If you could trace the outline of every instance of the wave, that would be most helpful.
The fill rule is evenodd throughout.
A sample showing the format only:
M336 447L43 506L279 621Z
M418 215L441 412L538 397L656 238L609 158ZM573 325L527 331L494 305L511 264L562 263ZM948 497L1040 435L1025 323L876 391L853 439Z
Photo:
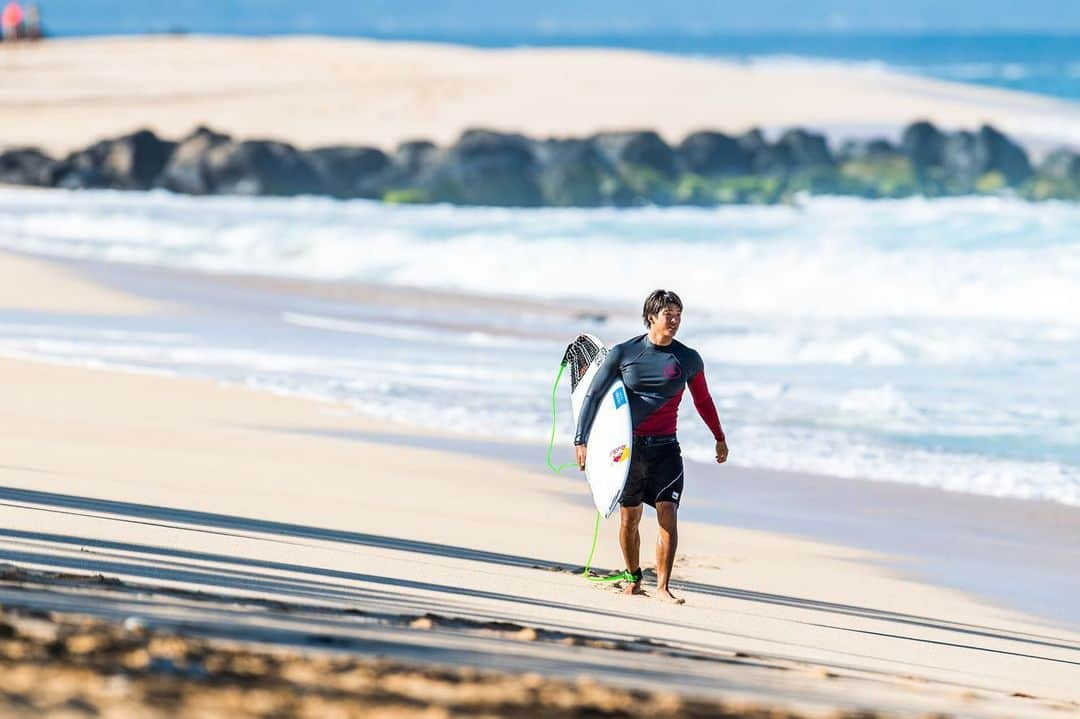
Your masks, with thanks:
M700 350L739 464L924 484L956 490L1080 503L1080 322L1073 309L1080 304L1080 207L982 198L889 201L813 198L795 207L737 207L716 209L530 210L390 206L358 200L201 198L108 192L0 191L0 247L70 257L226 272L396 284L612 305L628 311L587 327L611 343L642 330L634 319L640 298L659 285L678 290L688 306L681 337ZM461 316L437 310L397 312L393 308L327 304L284 307L274 302L236 333L232 315L206 323L169 316L116 320L6 315L0 320L0 353L88 365L195 374L267 390L345 402L366 414L446 429L536 440L549 431L551 385L563 346L542 336L581 329L559 320L490 312ZM708 459L711 438L686 406L681 424L688 456ZM519 339L523 327L539 336ZM569 417L560 417L565 441Z
M1001 198L877 201L816 197L787 208L731 207L717 209L545 210L390 206L374 202L315 199L186 198L160 193L140 194L49 191L0 191L0 247L57 255L231 272L359 281L556 299L574 297L619 301L645 294L658 285L677 287L693 307L717 317L796 318L831 320L926 318L1052 323L1076 327L1080 319L1070 308L1080 305L1080 238L1080 207L1067 204L1033 204Z

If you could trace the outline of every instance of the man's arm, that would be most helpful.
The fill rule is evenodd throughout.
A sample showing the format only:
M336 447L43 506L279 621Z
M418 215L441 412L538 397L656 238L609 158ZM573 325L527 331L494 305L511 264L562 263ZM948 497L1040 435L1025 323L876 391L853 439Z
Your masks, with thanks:
M688 383L694 402L697 411L712 433L716 442L727 442L712 398L707 385L704 368L695 374Z
M576 429L574 445L583 445L587 444L593 420L602 398L613 382L621 373L621 354L617 346L609 351L597 372L584 398Z
M715 440L716 462L721 463L726 462L728 455L726 440L715 406L708 389L703 367L688 382L694 401L695 407L713 434Z

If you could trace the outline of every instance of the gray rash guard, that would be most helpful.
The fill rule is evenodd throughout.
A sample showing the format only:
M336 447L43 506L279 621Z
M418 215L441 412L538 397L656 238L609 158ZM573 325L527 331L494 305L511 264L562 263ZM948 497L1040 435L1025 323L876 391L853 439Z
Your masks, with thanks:
M718 441L724 440L724 434L705 379L703 361L699 353L676 340L666 346L654 345L645 333L611 348L586 394L576 429L575 444L586 444L600 400L617 377L621 377L626 387L635 436L673 435L676 431L678 407L685 389L689 385L697 411Z

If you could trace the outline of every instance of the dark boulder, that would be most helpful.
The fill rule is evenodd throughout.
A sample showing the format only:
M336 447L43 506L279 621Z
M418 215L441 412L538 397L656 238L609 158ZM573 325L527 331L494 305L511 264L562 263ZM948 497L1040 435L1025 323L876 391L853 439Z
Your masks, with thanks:
M942 165L945 171L946 178L952 183L955 190L966 190L973 185L981 174L980 160L976 148L977 143L974 133L967 131L958 131L947 134L944 139L942 151Z
M835 161L828 147L827 141L823 135L796 128L784 132L775 145L782 153L793 169L825 168L835 166Z
M42 186L51 185L53 174L57 161L35 148L16 148L0 153L0 184Z
M749 174L751 167L752 153L736 138L717 132L701 131L687 136L678 147L676 151L679 162L683 171L708 177Z
M903 131L900 145L902 153L908 157L916 171L922 173L927 167L941 166L943 162L945 139L945 135L932 124L926 121L919 121L910 125Z
M531 141L523 136L484 130L468 130L455 144L440 155L438 163L429 176L420 178L419 186L432 200L477 205L533 207L544 203L538 179L540 167Z
M108 142L102 141L82 150L71 153L60 161L52 168L50 182L52 186L64 189L101 189L109 187L108 179L103 170L104 161L108 151Z
M838 161L843 162L879 162L897 159L902 156L899 149L886 140L878 138L867 140L850 140L844 143L838 153Z
M150 188L164 168L176 146L175 142L162 140L149 130L141 130L132 134L121 137L107 143L101 165L102 171L111 187L120 189L143 190Z
M387 155L378 149L365 147L325 147L308 151L303 155L319 177L319 183L326 193L342 198L381 198L386 189L391 162Z
M200 127L180 141L155 183L155 186L184 194L205 195L215 191L207 175L206 164L206 155L211 148L230 142L229 136L204 127Z
M757 147L752 151L750 159L751 174L774 177L787 175L792 168L792 162L788 148L764 142L760 144L752 143L745 143L749 146Z
M750 173L773 177L784 177L795 171L832 167L835 163L823 136L800 129L787 130L775 143L769 143L761 131L756 128L737 138L739 145L749 153Z
M438 158L439 150L434 143L424 140L414 140L399 144L394 154L393 161L402 171L415 174L420 173L434 165Z
M675 153L659 135L652 131L626 131L622 132L606 132L595 135L592 140L611 165L621 172L632 172L642 169L655 173L664 179L673 179L677 174L677 158Z
M1041 174L1055 181L1080 184L1080 154L1066 148L1059 148L1049 153L1043 160L1039 168Z
M141 130L136 133L113 140L105 157L103 167L110 186L126 190L146 190L152 187L176 148L176 142L162 139L148 130Z
M386 171L388 187L400 189L425 186L430 183L441 161L443 152L433 143L425 140L416 140L400 143L390 158L390 166Z
M975 138L975 148L976 162L981 173L990 172L1000 172L1008 184L1014 186L1026 181L1033 173L1030 161L1026 153L1019 145L991 126L985 124L978 132Z
M322 193L323 189L319 175L303 153L287 143L263 140L218 143L206 151L204 159L204 170L207 181L213 191L221 194L287 196Z
M978 132L958 131L945 136L942 152L942 163L946 178L958 188L966 188L988 173L999 173L1005 184L1014 186L1023 182L1032 175L1032 168L1025 152L1008 138L990 126L983 126Z
M612 165L593 143L587 140L570 139L566 140L548 140L537 145L537 153L541 166L539 180L545 204L556 206L581 206L594 207L613 203L620 204L631 202L629 197L622 198L619 191L622 186Z
M165 166L177 143L160 139L150 130L141 130L128 135L100 141L80 151L70 154L54 169L53 185L74 189L107 188L130 190L144 190L152 187Z
M737 141L740 147L752 155L756 154L767 147L768 143L762 131L757 128L753 128L737 137Z

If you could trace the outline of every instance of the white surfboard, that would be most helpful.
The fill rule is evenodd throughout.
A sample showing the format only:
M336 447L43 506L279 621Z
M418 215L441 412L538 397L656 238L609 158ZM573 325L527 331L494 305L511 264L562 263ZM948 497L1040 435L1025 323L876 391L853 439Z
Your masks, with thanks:
M610 516L618 505L628 474L632 448L632 423L626 390L621 379L616 378L604 394L595 415L588 440L585 473L596 508L605 517ZM571 403L573 421L576 427L586 393L607 354L607 350L599 339L589 334L581 334L567 347L566 358L570 367L572 384Z

